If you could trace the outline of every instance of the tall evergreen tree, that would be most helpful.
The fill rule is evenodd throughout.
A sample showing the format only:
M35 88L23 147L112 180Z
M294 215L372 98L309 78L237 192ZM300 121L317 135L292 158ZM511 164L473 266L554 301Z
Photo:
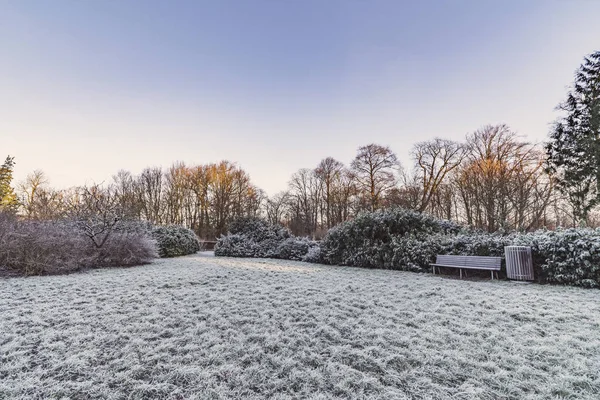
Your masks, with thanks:
M8 156L0 167L0 211L4 211L15 212L19 204L16 193L11 185L13 177L14 161L14 157Z
M600 50L586 57L576 73L573 87L568 94L566 101L558 106L565 114L556 121L550 134L550 141L546 147L548 155L548 170L555 176L558 189L566 195L573 209L573 214L576 222L582 224L586 222L590 210L600 202Z

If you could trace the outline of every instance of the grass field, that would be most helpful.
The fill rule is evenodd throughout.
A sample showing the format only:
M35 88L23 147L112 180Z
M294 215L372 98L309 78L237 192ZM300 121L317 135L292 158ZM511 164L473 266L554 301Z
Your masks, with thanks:
M128 269L105 269L64 276L0 279L0 399L39 399L54 398L87 399L246 399L259 398L290 399L373 398L382 399L599 399L600 389L600 291L493 281L464 281L416 273L312 265L291 261L216 258L201 254Z

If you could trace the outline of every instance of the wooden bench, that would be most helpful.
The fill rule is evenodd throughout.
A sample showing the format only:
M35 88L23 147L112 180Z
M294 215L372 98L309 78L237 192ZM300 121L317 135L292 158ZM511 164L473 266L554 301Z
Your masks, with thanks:
M430 264L433 268L433 274L435 274L437 267L439 273L439 267L456 268L460 268L460 276L462 279L462 269L469 269L490 270L492 281L494 278L494 271L496 271L496 277L498 277L498 272L501 268L502 257L472 256L444 255L437 255L435 264Z

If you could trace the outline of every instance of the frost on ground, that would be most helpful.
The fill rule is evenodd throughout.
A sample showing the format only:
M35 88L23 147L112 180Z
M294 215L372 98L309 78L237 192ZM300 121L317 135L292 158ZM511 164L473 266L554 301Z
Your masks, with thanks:
M598 399L600 391L600 291L493 281L461 281L417 273L324 266L277 260L212 258L203 254L181 258L160 260L151 265L126 269L101 269L75 275L0 279L0 399L26 399L59 398L84 399L223 399L227 398L320 399L343 398L412 399Z

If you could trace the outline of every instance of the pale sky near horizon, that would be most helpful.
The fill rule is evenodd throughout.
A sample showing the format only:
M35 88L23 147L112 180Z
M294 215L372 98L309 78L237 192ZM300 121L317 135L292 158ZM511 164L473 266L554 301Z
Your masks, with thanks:
M121 168L138 174L145 166L168 166L177 160L192 164L232 160L250 173L253 182L271 194L284 189L291 174L302 167L313 168L322 159L330 155L348 165L359 146L373 142L391 146L406 167L410 166L409 150L415 142L438 137L462 140L466 134L486 124L505 123L532 142L544 141L556 110L584 56L600 49L600 0L494 0L418 1L336 0L84 1L0 0L0 159L9 154L15 157L17 182L36 169L44 170L55 188L107 181Z

